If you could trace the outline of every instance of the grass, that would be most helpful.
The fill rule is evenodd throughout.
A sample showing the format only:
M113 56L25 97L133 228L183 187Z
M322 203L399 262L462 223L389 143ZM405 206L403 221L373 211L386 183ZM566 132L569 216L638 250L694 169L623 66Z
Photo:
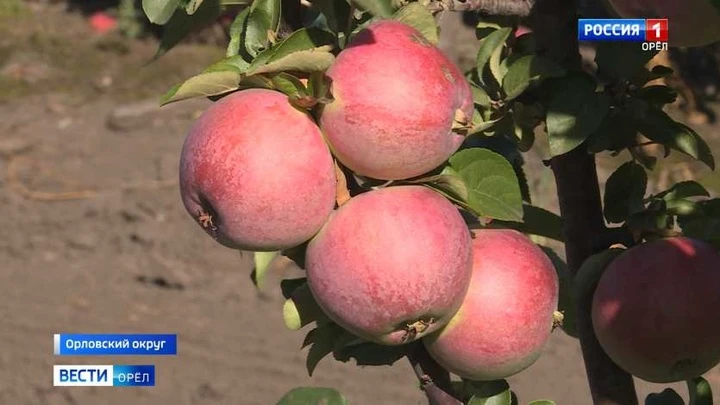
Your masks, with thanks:
M17 17L22 15L28 13L28 11L25 5L21 0L0 0L0 19Z

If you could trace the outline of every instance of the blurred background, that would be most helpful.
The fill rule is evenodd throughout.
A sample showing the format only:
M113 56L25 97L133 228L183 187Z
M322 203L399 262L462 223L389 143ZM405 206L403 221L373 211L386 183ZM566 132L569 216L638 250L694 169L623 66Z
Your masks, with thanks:
M299 351L305 332L290 332L284 327L281 311L283 299L275 283L259 293L250 282L251 257L216 245L189 217L180 203L177 185L177 165L183 138L190 124L210 103L205 100L191 100L158 108L159 97L170 87L223 57L232 11L151 64L161 30L147 23L137 1L0 0L0 348L0 404L248 404L274 404L288 389L300 385L324 385L340 389L354 405L425 404L409 365L402 360L392 367L361 368L324 359L311 379L305 369L305 351ZM669 109L672 116L695 128L719 154L720 132L718 121L719 46L660 54L652 63L671 64L679 73L668 81L681 95ZM590 404L578 342L557 330L540 361L509 381L523 403L542 398L554 399L559 404ZM179 356L169 358L76 359L52 357L52 333L179 333ZM152 363L158 364L156 388L52 388L52 364L94 364L99 362ZM720 196L720 175L674 154L653 171L649 193L664 189L674 182L695 179ZM441 47L466 70L474 63L476 50L472 16L442 15ZM547 157L542 137L525 159L535 204L558 212L552 173L541 162ZM626 158L600 155L600 177L603 181ZM272 278L290 277L300 273L289 263L279 260L273 264ZM665 387L637 382L641 396ZM720 396L720 370L707 374ZM589 63L593 52L585 49Z

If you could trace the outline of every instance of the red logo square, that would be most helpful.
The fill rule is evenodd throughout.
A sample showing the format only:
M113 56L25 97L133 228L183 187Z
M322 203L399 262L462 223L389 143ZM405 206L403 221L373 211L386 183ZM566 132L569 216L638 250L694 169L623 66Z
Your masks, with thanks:
M654 41L667 42L668 40L668 19L646 19L646 27L645 40L648 42L656 42Z

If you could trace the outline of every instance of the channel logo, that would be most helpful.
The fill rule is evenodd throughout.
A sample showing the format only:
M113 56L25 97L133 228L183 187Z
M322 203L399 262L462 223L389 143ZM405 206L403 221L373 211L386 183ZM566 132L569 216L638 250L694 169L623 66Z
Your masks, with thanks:
M659 49L657 50L667 49L667 44L669 36L669 29L668 19L578 19L578 41L605 41L628 42L643 42L643 50Z
M150 387L155 386L155 365L53 365L53 386L96 386L129 387Z

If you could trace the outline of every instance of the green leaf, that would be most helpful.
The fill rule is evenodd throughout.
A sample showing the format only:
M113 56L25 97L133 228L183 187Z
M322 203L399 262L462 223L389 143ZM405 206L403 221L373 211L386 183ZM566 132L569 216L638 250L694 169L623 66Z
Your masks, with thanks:
M533 54L537 53L537 44L536 37L534 33L530 32L531 33L526 33L518 37L516 37L515 42L513 47L513 51L518 53L525 54Z
M295 263L299 267L304 270L305 266L305 257L307 246L309 242L306 242L298 246L288 249L282 251L281 255L289 259Z
M229 35L230 39L227 47L226 54L227 57L232 57L240 54L241 47L245 52L244 43L244 38L248 16L251 9L248 7L239 12L232 23L229 28Z
M681 215L678 219L681 226L685 220L691 220L703 218L716 218L720 219L720 198L714 198L708 200L700 201L695 204L695 211Z
M527 234L535 235L548 238L562 242L564 241L563 228L563 222L561 217L554 213L539 207L527 204L523 204L523 223L497 221L498 227L511 228ZM493 227L492 222L490 227Z
M295 291L296 290L301 287L307 283L307 277L299 277L301 278L285 279L281 280L280 285L281 291L285 299L290 299Z
M486 108L491 106L492 100L485 90L472 84L471 88L473 96L473 99L475 104Z
M438 44L438 31L435 19L428 9L422 4L418 2L412 2L401 8L393 15L393 19L399 21L416 29L429 41L434 44Z
M352 30L345 43L346 44L352 40L354 36L361 32L374 22L379 21L386 18L374 16L369 13L361 14L359 19L353 18ZM355 17L358 14L356 9Z
M667 66L659 65L655 65L649 72L650 76L648 77L648 81L650 81L670 76L674 73L673 69Z
M189 15L182 9L177 9L164 27L161 41L157 51L153 58L155 60L162 56L179 43L189 34L196 29L204 26L212 22L220 15L221 11L220 5L218 0L208 0L203 2L199 8L193 15Z
M238 89L242 74L236 71L213 71L215 72L202 73L187 80L183 83L175 86L168 91L161 99L161 105L163 105L178 101L195 97L212 96L226 93Z
M672 216L670 215L664 202L655 200L644 210L632 214L627 218L626 223L627 227L633 234L642 235L647 233L654 234L661 233L672 228L673 222Z
M528 405L555 405L555 402L551 400L533 400L535 401L531 401Z
M483 133L489 136L493 135L486 132L490 130L495 130L498 125L503 123L503 119L510 116L504 115L497 118L486 121L482 121L482 118L476 114L474 114L472 123L470 129L465 133L465 137Z
M608 79L622 79L630 81L634 81L638 84L644 84L645 80L638 81L645 69L646 64L659 52L655 51L643 51L637 43L625 42L602 42L597 45L595 60L598 66L598 74Z
M535 136L534 132L536 127L542 122L542 115L539 109L536 105L526 105L519 102L513 103L512 116L517 149L524 153L531 149L535 141Z
M318 305L307 283L305 283L294 290L290 298L287 299L283 307L283 317L286 327L291 330L298 330L311 323L318 321L327 322L328 320L321 308Z
M711 387L707 380L702 377L698 377L686 381L689 393L689 401L688 405L713 405L713 399Z
M512 405L512 393L510 390L509 386L505 380L496 380L494 381L473 383L472 396L467 405Z
M408 352L408 345L392 346L381 345L363 340L348 334L351 338L341 344L336 346L333 352L335 360L343 362L347 362L354 359L357 366L389 366L402 359Z
M544 57L533 55L528 55L522 57L510 64L502 82L502 86L508 100L514 99L524 92L531 84L539 82L548 78L559 77L565 75L565 70L553 61Z
M334 98L331 93L331 79L321 71L312 72L308 81L308 88L312 96L319 102L324 104L333 101Z
M653 198L660 198L664 200L669 204L670 204L679 200L684 200L693 197L710 197L709 193L702 185L695 181L690 180L677 183L667 190L664 191L653 196Z
M608 265L620 255L626 251L625 249L615 248L611 248L588 257L579 268L574 278L573 283L572 299L574 302L587 301L593 294L601 277Z
M469 205L481 216L495 219L522 222L523 209L521 192L517 177L511 164L501 155L486 149L478 148L470 148L455 153L449 160L451 166L463 180L467 188Z
M304 97L309 96L307 89L300 79L290 74L283 72L273 75L271 79L274 85L277 90L286 94L291 97Z
M563 323L561 327L565 333L572 337L578 338L577 328L575 303L573 299L573 277L564 260L551 248L544 246L540 246L552 262L556 270L558 276L559 284L558 311L563 312Z
M304 326L313 321L305 322L302 316L296 302L291 299L287 299L283 305L283 320L285 323L285 327L291 330L300 330Z
M297 387L286 393L277 403L277 405L347 405L348 401L335 389L322 387Z
M245 48L249 55L255 57L261 51L268 48L271 42L271 38L277 31L279 27L281 10L281 0L253 0L245 26Z
M484 73L488 65L493 54L499 50L501 51L504 46L507 39L512 32L512 28L507 27L501 28L494 31L484 38L482 39L481 44L476 57L476 63L477 75L481 83L479 84L487 84L484 80Z
M524 163L520 164L516 163L513 163L513 168L517 176L520 187L521 195L524 203L528 203L528 204L532 203L531 198L531 194L529 185L526 173L524 167L523 168Z
M353 4L360 10L368 12L372 15L378 17L386 18L390 18L394 12L394 8L391 0L351 0L352 5Z
M507 16L503 16L481 15L476 25L476 32L478 39L482 39L486 37L490 33L496 30L500 29L509 25Z
M685 405L683 399L677 392L670 388L665 388L662 392L658 393L652 393L647 396L645 400L645 405Z
M493 88L498 89L500 88L507 70L506 66L503 65L504 60L503 58L505 47L501 46L502 47L497 47L491 55L488 65L490 74L492 78L492 82Z
M469 199L468 189L464 181L452 167L445 167L440 174L412 181L414 183L416 182L430 186L430 187L442 192L456 202L460 202L467 203Z
M497 78L497 82L502 86L505 76L508 72L509 66L514 63L518 60L528 55L512 53L504 57L502 51L494 58L498 58L499 64L492 69L496 69L496 73L493 77ZM491 65L496 63L491 56Z
M630 161L620 166L608 179L605 187L604 204L604 214L606 219L612 223L619 223L624 221L631 215L644 210L644 197L647 187L647 174L644 168L636 163Z
M559 241L564 242L563 225L563 221L560 216L552 212L536 206L525 204L523 206L523 232L553 239Z
M186 13L190 15L194 14L203 2L203 0L187 0L187 5L186 3L185 9Z
M716 7L716 9L720 10L720 0L710 0L710 3Z
M252 74L256 74L289 71L314 72L327 70L334 61L334 56L331 52L319 50L304 50L295 52L287 56L282 58L258 67L247 73Z
M586 145L588 153L598 153L606 150L615 151L619 151L635 143L638 131L627 112L619 109L613 109L603 120L599 127L588 137Z
M693 130L689 127L681 123L675 121L662 110L643 105L639 103L634 103L633 106L634 117L641 133L649 139L665 145L688 155L704 163L713 170L715 169L715 164L713 155L709 147L701 137Z
M236 56L228 57L221 60L211 65L205 69L202 73L206 73L222 71L232 71L240 73L246 71L250 64L244 60L241 56L237 55Z
M276 45L271 48L268 52L264 63L270 63L287 57L299 51L312 50L321 50L330 51L333 47L335 37L333 33L317 28L303 28L295 31ZM258 66L254 61L252 66Z
M272 80L264 76L256 75L242 77L239 86L239 90L254 88L268 89L272 90L274 87Z
M460 149L475 148L480 148L487 149L501 155L512 164L519 183L522 197L524 202L530 202L531 197L528 183L524 170L524 158L511 134L514 118L518 116L518 111L513 111L512 117L508 114L504 115L501 121L493 128L494 136L476 135L467 137Z
M309 376L311 376L319 362L328 355L333 352L337 340L346 335L346 332L339 326L333 323L328 323L317 327L312 334L312 344L309 349L306 361L306 365Z
M610 100L607 95L595 92L595 82L584 75L573 75L562 79L558 79L551 88L552 93L549 100L546 121L547 130L551 155L556 156L564 154L573 150L585 141L589 135L598 129L610 110Z
M155 24L162 25L166 24L170 19L178 8L180 4L180 0L142 0L142 6L143 10L149 21Z
M277 256L278 252L254 252L254 268L252 273L252 277L255 284L258 289L262 289L264 286L264 282L267 271L271 263L274 259Z
M668 86L660 85L654 85L642 87L637 91L637 97L641 98L655 106L660 107L675 102L677 98L677 92Z
M301 349L303 349L310 346L315 343L315 339L317 334L318 327L311 329L306 335L301 346Z
M332 33L315 28L303 28L293 33L275 46L262 52L252 63L248 69L248 74L256 74L286 71L300 71L305 72L324 71L334 62L334 56L330 51L334 42L334 37Z
M340 33L344 33L346 29L350 16L350 7L347 1L343 0L342 1L334 0L315 0L312 2L312 6L316 6L325 17L329 29L334 32Z
M720 217L713 218L701 218L684 221L681 226L683 234L688 237L704 241L713 245L720 249Z

